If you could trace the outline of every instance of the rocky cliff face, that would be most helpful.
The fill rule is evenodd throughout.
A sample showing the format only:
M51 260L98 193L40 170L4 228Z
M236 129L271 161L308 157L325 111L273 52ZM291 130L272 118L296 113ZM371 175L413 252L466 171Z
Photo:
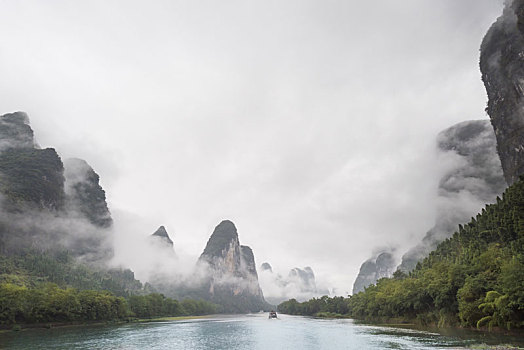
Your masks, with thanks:
M508 184L512 184L519 176L524 174L524 24L524 0L514 0L507 3L502 15L492 26L487 33L481 45L480 66L484 83L488 96L487 112L490 116L497 140L497 148L501 160L505 178Z
M40 149L34 140L33 131L29 125L29 119L25 113L17 112L0 116L0 192L1 196L0 227L0 250L7 252L30 248L43 250L66 248L73 254L86 260L93 261L107 258L112 255L112 247L107 240L108 232L102 232L112 224L105 200L105 193L98 183L99 177L83 160L72 160L64 173L64 164L53 148Z
M0 152L10 148L14 148L18 149L22 148L27 149L31 149L36 148L33 131L29 125L29 119L26 113L22 112L14 112L16 113L11 113L0 116Z
M283 276L278 273L274 273L270 264L266 262L260 266L260 282L264 290L265 296L267 301L276 305L286 300L294 298L300 301L308 300L314 297L319 297L323 295L329 295L327 288L318 288L317 285L315 275L311 267L298 268L294 268L290 270L287 276Z
M237 230L235 226L231 221L225 220L216 227L199 259L199 263L208 265L210 276L207 285L210 300L222 305L227 311L234 312L252 312L267 309L268 305L265 301L259 284L253 252L249 247L240 245Z
M8 211L21 211L27 209L45 209L56 211L63 209L65 196L64 191L64 186L63 165L60 158L54 149L50 148L44 149L10 148L0 153L0 190L4 197L4 209Z
M451 236L459 224L467 221L478 212L485 204L494 202L507 186L505 182L500 160L495 149L497 145L494 133L488 120L478 120L459 123L445 130L438 135L437 142L442 162L448 164L448 168L441 179L439 185L436 221L435 226L428 231L420 244L410 249L402 258L402 262L399 269L405 272L412 271L417 263L436 247L438 243Z
M368 286L376 283L379 279L392 276L396 268L396 261L390 252L381 252L376 256L367 260L362 264L358 275L353 286L353 294L363 291Z
M443 168L438 190L436 222L434 226L426 233L421 242L407 251L403 256L398 269L405 272L413 270L418 262L428 255L440 242L451 236L460 223L468 221L470 217L475 215L485 204L494 202L497 196L502 193L506 186L499 157L496 150L497 142L489 120L476 120L459 123L441 132L437 137L437 148L439 155L439 163ZM375 256L363 263L354 285L353 293L361 291L367 286L375 283L379 278L390 277L397 268L395 260L392 258L391 251L383 251L384 255Z
M305 267L304 269L296 268L293 269L289 272L288 279L292 281L298 281L298 283L302 292L311 292L316 293L317 291L315 276L313 270L309 267Z
M29 124L29 120L26 114L21 111L0 116L0 191L4 196L4 210L11 211L19 211L28 207L42 209L59 210L64 208L64 186L63 165L60 158L54 149L50 148L44 149L38 149L34 141L33 132Z
M64 161L65 173L65 191L68 210L85 216L92 224L106 229L112 225L112 219L107 205L105 192L99 183L99 176L86 161L75 158L71 158Z

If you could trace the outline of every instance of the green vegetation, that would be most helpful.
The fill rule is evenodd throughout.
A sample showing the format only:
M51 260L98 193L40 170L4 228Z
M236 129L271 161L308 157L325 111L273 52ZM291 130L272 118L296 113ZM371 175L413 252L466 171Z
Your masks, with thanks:
M157 293L144 294L148 292L129 270L111 270L95 269L79 263L65 250L43 252L28 250L10 256L0 255L0 325L9 326L14 324L87 322L119 320L137 317L144 318L171 316L203 315L215 313L219 310L217 305L204 301L187 299L180 302Z
M0 325L4 325L65 322L107 321L127 319L131 317L149 318L163 316L178 316L211 314L217 311L216 305L204 301L186 300L179 302L156 293L140 296L132 296L127 299L115 296L107 291L79 290L72 288L63 289L52 283L45 283L36 288L29 288L9 283L0 283Z
M322 296L324 297L310 299L309 301L300 303L295 299L291 299L278 305L278 311L282 313L293 315L300 315L331 318L348 317L350 316L349 302L350 298L338 297L334 297Z
M458 325L466 327L515 329L524 328L524 178L517 182L508 188L501 198L497 198L497 203L489 205L466 225L460 225L458 230L453 236L442 243L408 275L398 271L389 279L385 278L370 286L364 291L343 299L325 297L301 303L291 299L279 305L279 312L303 315L314 315L320 312L331 312L367 320L395 320L414 321L421 324L450 325Z
M207 301L199 300L186 299L180 302L174 299L166 298L161 294L155 293L143 296L131 296L128 300L128 305L134 316L142 318L148 318L166 316L192 316L213 314L218 312L218 306Z
M54 283L63 288L71 287L83 290L107 290L118 296L126 297L134 293L143 292L143 285L135 279L133 271L116 269L108 270L91 268L83 264L78 263L66 250L60 250L43 252L35 250L24 250L12 255L0 255L0 283L10 283L31 288L35 287L44 282Z
M39 208L62 209L64 202L64 188L63 165L55 150L51 148L43 149L39 149L11 148L4 151L0 154L0 171L3 175L0 179L0 190L15 208L22 203L26 204L31 203Z
M9 283L0 283L0 324L5 325L29 323L65 322L78 321L97 321L121 319L130 315L125 299L121 297L116 297L109 292L88 290L80 291L72 288L62 289L54 284L44 284L38 288L29 288Z

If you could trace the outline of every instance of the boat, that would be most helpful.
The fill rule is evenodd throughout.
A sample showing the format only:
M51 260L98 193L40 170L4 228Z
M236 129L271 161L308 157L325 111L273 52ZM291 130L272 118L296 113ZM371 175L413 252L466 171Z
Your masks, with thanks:
M269 316L268 318L271 319L277 319L277 313L274 311L270 311Z

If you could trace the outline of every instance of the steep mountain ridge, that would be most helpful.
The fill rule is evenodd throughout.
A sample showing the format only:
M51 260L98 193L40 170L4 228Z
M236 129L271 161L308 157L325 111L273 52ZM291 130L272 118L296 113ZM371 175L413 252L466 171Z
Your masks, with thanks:
M251 312L269 308L259 285L253 251L247 246L240 246L237 229L231 221L224 219L214 230L206 245L204 250L199 259L199 263L208 267L209 277L205 285L210 300L223 306L227 312Z
M103 228L109 228L113 222L106 200L105 192L99 183L100 177L86 161L78 158L69 158L64 161L65 191L67 204L67 208L71 211L75 211L84 216L94 225Z
M427 231L422 240L403 254L399 267L391 249L383 250L363 263L353 286L353 294L361 291L366 287L377 282L380 278L391 277L396 269L406 272L413 270L418 262L424 258L441 242L452 235L457 225L474 215L487 203L492 203L502 193L506 186L501 165L496 148L497 142L489 120L473 120L459 123L448 128L439 133L436 140L439 162L443 168L443 174L439 181L437 203L437 209L435 225Z
M34 139L34 134L29 124L29 117L21 111L0 116L0 190L2 211L0 215L0 246L3 253L13 253L27 249L53 250L68 249L71 253L87 262L95 262L109 259L113 253L112 244L108 241L112 220L107 205L104 191L99 184L99 177L85 161L77 159L66 161L66 169L58 153L52 148L40 149Z
M392 276L396 269L396 260L392 253L386 251L378 254L378 255L367 260L361 265L359 272L353 286L353 293L357 293L363 291L368 286L377 282L379 279Z
M495 135L488 120L478 120L461 122L439 133L437 140L437 145L443 161L447 162L451 161L452 166L448 168L439 182L437 212L435 225L427 232L421 242L403 255L399 269L405 272L409 272L443 240L451 236L459 223L464 222L478 212L485 204L494 202L497 196L501 194L507 186L505 182L500 160L497 153Z
M524 0L515 0L507 3L502 14L491 27L485 36L481 45L480 66L482 77L488 97L488 104L486 110L490 117L497 139L497 148L502 164L506 181L510 184L517 180L519 176L524 174L524 39Z

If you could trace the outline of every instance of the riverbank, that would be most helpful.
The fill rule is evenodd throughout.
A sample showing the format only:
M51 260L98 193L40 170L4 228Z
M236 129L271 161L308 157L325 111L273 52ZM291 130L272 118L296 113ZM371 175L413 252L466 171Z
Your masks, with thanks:
M463 339L473 338L481 336L484 339L478 344L471 345L466 348L459 348L462 350L524 350L524 330L514 330L510 331L498 328L493 328L492 330L449 326L439 326L436 324L427 324L423 325L415 319L408 320L403 318L391 318L387 319L383 318L372 320L359 320L346 315L328 312L320 312L313 315L314 318L327 319L352 319L357 324L374 326L379 327L391 327L399 329L414 330L439 334L445 336Z
M461 349L459 350L523 350L524 348L520 347L515 347L511 345L500 345L492 346L484 344L480 344L478 345L474 345L470 347Z
M218 315L201 315L199 316L181 316L167 317L163 317L139 319L134 322L160 322L177 321L184 320L199 319L203 319L215 317Z
M15 332L33 329L47 329L58 328L81 327L90 327L101 326L118 325L130 323L164 322L197 319L202 319L214 317L217 315L196 315L194 316L180 316L164 317L142 318L130 318L123 320L101 321L97 321L89 322L85 321L73 322L52 322L28 324L16 324L8 326L1 326L6 328L0 329L0 333Z
M435 323L422 324L416 319L394 318L383 318L367 319L363 320L354 318L349 315L345 315L329 312L320 312L313 315L314 318L337 319L352 319L359 323L380 326L402 327L421 330L426 330L434 332L438 332L440 330L459 330L483 333L490 333L514 336L524 337L524 329L512 330L503 329L498 327L493 327L491 330L486 327L479 328L455 326L451 325L440 326Z

